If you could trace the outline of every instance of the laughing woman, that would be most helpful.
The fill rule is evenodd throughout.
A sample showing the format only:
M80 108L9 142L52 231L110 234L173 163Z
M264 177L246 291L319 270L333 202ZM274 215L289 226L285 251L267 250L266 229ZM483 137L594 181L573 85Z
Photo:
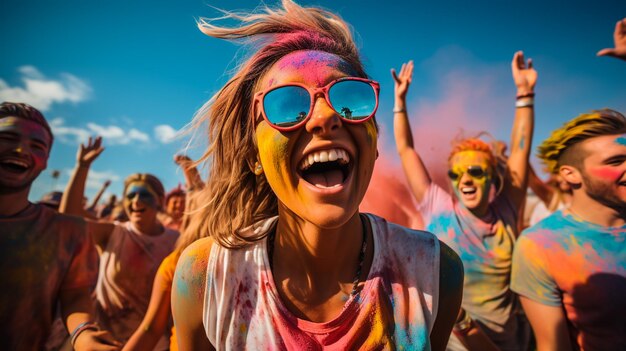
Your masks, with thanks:
M129 175L124 182L123 207L130 221L123 223L113 222L88 221L87 228L100 255L99 275L95 290L96 306L96 318L94 327L100 326L110 331L117 340L125 343L140 324L147 311L153 280L162 261L173 249L179 234L178 232L164 227L157 219L157 212L163 209L164 197L164 189L162 184L154 175L143 173ZM85 215L81 203L88 174L91 164L103 152L102 139L99 137L94 140L90 138L87 144L80 146L77 156L77 163L60 204L60 212L75 215ZM167 336L162 334L155 350L167 350L169 345Z
M210 161L211 170L200 221L191 224L198 230L207 231L210 236L194 243L184 251L177 265L172 296L173 313L180 350L224 349L287 350L378 350L382 349L443 350L459 308L462 285L462 267L458 257L430 233L409 230L372 215L361 214L357 210L370 181L377 153L377 129L374 117L378 104L379 84L367 78L347 24L334 14L317 8L303 8L288 0L284 0L281 8L250 15L229 16L242 21L242 27L224 28L203 20L199 28L209 36L228 39L263 39L249 58L198 115L197 124L208 121L210 146L203 159Z
M426 224L426 229L434 233L457 252L463 261L465 276L462 308L449 344L448 350L484 350L498 348L504 351L527 350L530 338L530 326L523 315L518 298L509 287L514 243L519 234L521 210L526 196L530 148L532 140L534 117L534 89L538 73L533 69L531 60L525 61L522 52L516 52L512 62L512 73L517 92L516 110L511 135L511 153L504 166L498 152L488 144L476 138L462 140L453 147L448 160L451 195L432 181L430 175L413 143L406 105L406 95L412 79L413 63L404 64L399 73L392 71L395 83L394 131L397 148L408 183ZM486 336L484 344L481 336Z

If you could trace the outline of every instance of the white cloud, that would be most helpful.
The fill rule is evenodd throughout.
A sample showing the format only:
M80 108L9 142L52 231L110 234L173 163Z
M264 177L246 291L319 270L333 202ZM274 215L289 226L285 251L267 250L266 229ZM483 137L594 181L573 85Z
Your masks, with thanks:
M148 142L150 141L149 135L145 133L138 130L134 128L132 128L128 133L128 138L131 140L135 140L147 143Z
M59 80L47 79L35 66L22 66L17 69L21 74L21 80L24 84L24 87L11 87L2 79L0 79L0 101L26 102L43 111L47 111L53 103L61 103L68 102L77 103L83 101L88 98L92 90L88 84L79 78L69 73L62 73Z
M51 120L49 124L50 124L54 137L60 141L67 144L77 144L86 142L92 134L91 132L85 129L74 127L66 126L63 118L56 118Z
M99 190L104 182L104 181L109 180L112 182L116 182L122 179L118 174L113 171L109 170L101 171L96 171L90 168L86 184L86 188L89 189ZM71 177L73 173L74 169L65 169L66 174Z
M108 141L121 139L125 139L124 138L126 134L123 129L119 127L114 125L108 126L101 126L95 123L87 123L87 128L94 134L100 136L104 139Z
M174 128L169 125L163 124L164 125L159 125L154 128L154 135L157 140L164 144L172 142L176 137L177 136L177 132Z
M54 118L50 123L54 136L59 140L64 143L73 145L86 142L90 136L102 136L106 145L127 145L134 141L142 143L150 143L150 138L148 134L137 129L133 128L127 131L118 126L114 125L105 126L94 123L88 123L86 128L67 126L63 118Z

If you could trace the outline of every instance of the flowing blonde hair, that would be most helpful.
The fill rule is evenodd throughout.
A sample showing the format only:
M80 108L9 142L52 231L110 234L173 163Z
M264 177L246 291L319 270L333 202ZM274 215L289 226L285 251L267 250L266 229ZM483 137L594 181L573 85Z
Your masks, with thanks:
M250 226L257 221L277 215L277 199L263 175L257 176L251 171L257 158L257 148L254 134L255 126L251 117L253 96L258 83L267 71L280 59L290 53L301 50L316 50L334 54L343 59L359 77L367 78L348 24L338 16L323 9L302 7L290 0L283 0L281 8L264 7L259 12L248 14L233 13L224 11L224 16L215 20L200 19L198 26L203 33L212 37L230 40L247 39L256 51L241 65L231 79L199 110L190 127L199 129L208 122L208 148L196 164L204 163L209 170L207 186L198 193L198 206L188 230L192 231L189 240L210 235L223 247L236 248L260 239L264 236L248 237L240 236L240 230ZM226 19L240 21L240 26L234 27L217 26L214 21Z
M561 165L568 164L576 167L580 167L580 163L585 156L578 150L574 150L576 145L583 141L594 137L608 135L614 135L626 133L626 117L620 113L616 111L608 109L603 109L582 114L578 116L552 132L550 136L538 147L538 152L537 156L541 159L545 166L547 171L553 174L557 174Z

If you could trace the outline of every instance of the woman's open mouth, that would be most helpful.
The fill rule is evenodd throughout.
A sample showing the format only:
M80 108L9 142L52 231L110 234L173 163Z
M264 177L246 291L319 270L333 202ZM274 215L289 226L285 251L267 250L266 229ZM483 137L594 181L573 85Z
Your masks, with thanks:
M343 149L335 148L325 150L315 151L305 156L298 167L298 173L305 181L319 188L324 189L337 187L342 185L348 177L351 171L351 160L347 151Z
M461 193L462 193L465 195L472 195L476 193L477 189L476 187L472 186L465 186L460 188Z

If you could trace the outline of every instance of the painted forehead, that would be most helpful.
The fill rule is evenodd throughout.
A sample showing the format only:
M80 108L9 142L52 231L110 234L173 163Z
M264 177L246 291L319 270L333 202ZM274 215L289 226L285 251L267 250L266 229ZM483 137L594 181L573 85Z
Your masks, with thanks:
M10 133L27 136L28 138L42 142L49 146L51 142L51 137L47 130L41 125L33 121L24 118L14 117L4 117L0 119L0 133Z
M126 194L129 194L135 192L139 192L146 191L156 198L158 198L155 191L152 188L148 183L140 181L136 181L129 184L126 190Z
M462 151L455 153L451 159L451 164L460 164L489 165L489 156L485 151L465 150L467 151Z
M356 76L357 72L351 65L337 55L321 51L305 50L294 52L283 57L272 67L271 73L265 77L263 87L270 87L287 82L300 82L322 86L328 83L328 76L334 73L337 78L344 76Z
M589 156L602 158L605 157L609 157L615 153L622 153L624 148L626 147L626 133L623 134L599 136L587 139L581 143L583 152L585 153L585 157Z

